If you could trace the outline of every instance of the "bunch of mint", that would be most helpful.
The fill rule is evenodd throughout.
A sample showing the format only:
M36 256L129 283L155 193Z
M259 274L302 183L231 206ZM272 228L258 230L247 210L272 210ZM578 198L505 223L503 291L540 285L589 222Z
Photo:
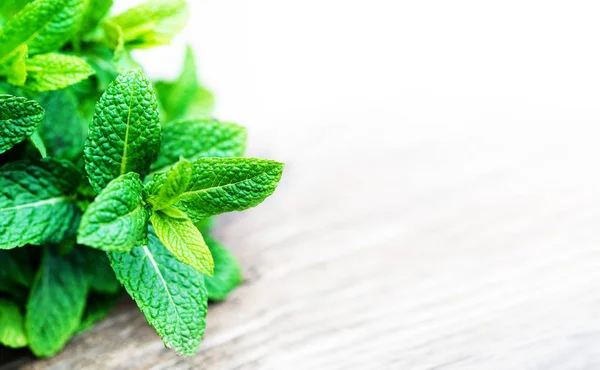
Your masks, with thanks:
M130 50L166 45L182 28L189 15L184 0L153 0L116 15L109 15L114 0L3 0L0 4L0 345L13 348L29 347L36 356L47 357L59 352L71 337L87 329L107 315L124 290L131 296L167 347L187 356L195 353L203 337L208 300L223 300L241 280L240 267L231 253L210 236L211 217L224 212L240 211L257 205L274 192L283 171L283 164L271 160L242 158L247 134L242 126L209 118L213 102L211 93L198 83L193 55L188 48L182 73L175 81L157 81L153 86L130 54Z

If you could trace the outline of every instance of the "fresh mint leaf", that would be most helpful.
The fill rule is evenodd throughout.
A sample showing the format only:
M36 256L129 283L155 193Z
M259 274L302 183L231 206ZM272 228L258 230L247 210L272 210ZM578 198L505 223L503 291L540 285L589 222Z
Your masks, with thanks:
M202 273L211 276L213 275L214 263L210 251L201 234L189 218L183 213L175 209L169 209L164 212L158 211L152 214L150 219L156 234L166 248L180 261L195 268Z
M192 177L192 166L190 162L185 160L180 160L169 172L164 183L161 183L159 189L153 186L157 183L152 182L147 185L145 190L150 194L149 201L154 210L160 210L169 207L178 200L179 197L188 187Z
M14 85L19 86L24 86L27 77L26 62L28 55L28 50L27 45L23 45L18 48L16 53L11 63L10 68L8 72L8 82Z
M55 53L50 53L35 56L27 61L28 80L26 85L29 89L37 91L45 91L58 90L85 80L94 73L93 68L84 60L79 57Z
M149 213L144 204L143 185L138 174L134 173L128 173L110 182L83 214L79 228L77 239L77 243L106 251L128 252L135 246L145 243Z
M0 97L0 133L0 153L4 152L33 134L44 116L44 109L36 102L25 98L2 94Z
M175 349L179 353L185 355L193 355L198 348L204 333L207 310L207 293L203 275L192 267L177 260L163 245L151 229L147 245L136 247L129 253L109 253L109 259L119 281L123 284L129 294L136 302L148 321L156 330L166 347Z
M25 326L30 348L36 356L45 357L50 356L61 350L69 339L75 332L79 326L83 315L89 284L84 268L84 261L76 249L64 256L57 255L53 248L47 248L42 258L41 265L32 288L27 305L25 319Z
M282 163L269 160L250 158L202 158L192 163L193 167L192 178L187 188L179 197L179 201L173 205L188 215L193 222L198 222L208 217L227 212L244 210L258 205L267 197L273 193L281 177L284 166ZM159 187L166 182L167 177L166 173L158 173L153 178L154 186Z
M19 307L16 303L6 299L0 298L0 344L12 348L19 348L27 346L27 337L25 332L23 316Z
M34 147L37 149L41 156L43 158L47 157L47 150L45 144L43 140L39 134L36 130L29 138Z
M189 10L184 0L151 0L132 8L119 15L110 18L110 22L114 23L122 29L125 45L129 48L150 48L170 43L171 39L182 30L189 16Z
M98 193L113 179L128 172L135 172L143 175L147 173L151 164L157 157L160 147L160 128L156 97L146 76L139 69L119 76L108 88L98 103L85 145L85 167L91 184Z
M205 281L208 293L209 300L220 301L226 299L230 292L242 282L242 278L241 267L233 254L213 238L205 234L204 237L214 261L214 274L212 277L206 276Z
M193 119L173 122L162 127L162 141L160 153L156 161L152 166L153 171L164 171L182 157L191 161L207 157L239 157L243 156L246 146L247 133L245 128L233 123L219 121L212 119Z
M20 161L11 163L0 168L0 249L10 249L28 244L41 244L53 242L58 243L66 236L74 232L73 227L79 219L79 211L74 202L80 174L73 166L66 162L61 162L48 158L40 161Z
M83 7L83 0L36 0L28 4L9 21L0 31L0 64L9 60L17 54L25 44L31 56L57 50L67 42L78 23L78 19Z

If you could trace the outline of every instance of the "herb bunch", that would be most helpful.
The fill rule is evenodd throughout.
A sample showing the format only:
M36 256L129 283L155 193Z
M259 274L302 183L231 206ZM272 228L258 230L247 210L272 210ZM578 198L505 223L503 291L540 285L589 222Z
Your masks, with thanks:
M247 131L241 126L211 118L213 95L198 82L192 50L187 50L182 73L176 80L151 83L129 51L167 44L182 29L189 15L184 0L153 0L116 15L109 15L114 0L3 0L0 5L0 344L12 348L29 347L36 356L45 357L59 352L69 339L105 317L125 290L131 296L166 346L186 356L196 353L204 333L208 300L223 300L241 280L240 266L232 254L210 236L213 215L252 208L274 192L282 174L283 164L271 160L243 158Z

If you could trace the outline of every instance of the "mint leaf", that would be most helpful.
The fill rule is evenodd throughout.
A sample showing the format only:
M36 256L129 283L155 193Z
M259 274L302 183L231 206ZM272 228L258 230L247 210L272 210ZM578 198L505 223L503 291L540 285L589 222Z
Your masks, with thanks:
M24 327L23 316L18 305L10 300L0 298L0 344L12 348L19 348L27 346L27 339Z
M79 30L79 34L85 34L94 30L98 25L103 18L106 17L109 11L113 4L113 0L84 0L84 9Z
M178 200L180 194L184 192L188 187L192 177L192 167L191 163L185 160L180 160L167 175L165 182L159 187L153 187L157 183L151 182L146 186L146 190L150 194L149 201L155 210L160 210L169 207Z
M130 296L134 299L148 321L156 330L166 347L175 349L179 353L185 355L193 355L198 348L204 333L207 310L207 293L204 283L204 275L190 266L179 261L165 248L157 237L151 231L148 236L148 245L136 247L129 253L110 253L109 257L118 279L125 287Z
M267 197L273 193L281 177L284 165L281 163L269 160L250 158L203 158L193 162L192 178L186 190L179 197L179 201L173 205L188 215L193 222L198 222L208 217L227 212L244 210L258 205ZM167 177L166 173L158 173L153 178L154 186L159 187L166 182Z
M95 190L99 192L113 179L128 172L135 172L143 175L147 173L151 163L155 160L160 148L160 129L156 98L152 90L150 82L141 71L135 70L119 76L107 89L96 106L93 122L90 128L84 150L85 158L85 166L90 182Z
M125 45L129 48L148 48L168 44L174 36L182 30L188 18L189 12L186 2L183 0L152 0L129 9L123 13L109 19L122 28Z
M42 120L44 116L44 110L37 102L21 97L17 97L10 95L0 95L0 131L3 135L0 135L0 153L5 152L16 144L24 140L35 132L37 126Z
M0 249L10 249L28 244L42 244L52 242L60 242L65 236L74 232L73 227L79 219L79 211L74 202L79 178L79 173L73 166L66 162L61 162L48 158L40 161L23 161L13 162L0 168Z
M43 140L37 131L35 131L29 138L34 147L38 150L42 158L45 158L47 155L47 150L45 144Z
M24 86L27 77L26 62L28 55L28 49L26 45L22 45L22 46L18 48L16 53L12 61L8 74L8 82L14 85L19 86Z
M83 59L73 56L55 53L49 53L35 56L27 61L27 70L29 74L26 86L30 89L37 91L43 91L58 90L85 80L95 72L90 65L86 63Z
M8 22L0 31L0 64L6 62L21 50L23 45L27 45L31 56L59 49L70 37L78 21L78 16L81 12L83 5L83 0L35 0L27 5Z
M182 157L192 161L206 157L238 157L243 156L246 146L247 134L245 128L233 123L223 122L212 119L194 119L174 122L163 127L161 149L157 160L152 167L152 171L162 171L176 162Z
M211 276L213 275L214 263L210 252L201 234L188 217L183 213L175 209L172 209L165 212L158 211L152 214L150 219L156 234L166 248L180 261L193 267L204 274Z
M120 289L121 285L116 278L115 274L111 267L106 253L100 250L89 248L83 248L86 258L87 273L90 278L90 286L93 291L110 294L117 293Z
M187 46L186 53L182 70L178 78L174 81L160 81L155 84L155 88L162 108L161 112L164 116L164 121L172 121L187 118L196 118L209 117L214 107L214 97L210 92L199 83L196 68L196 64L192 48Z
M124 252L129 251L135 246L145 243L148 218L149 214L143 203L143 185L137 173L128 173L110 182L83 214L80 225L77 238L78 243L106 251L119 251Z
M213 277L205 276L205 282L210 300L219 301L224 300L232 290L240 284L242 280L242 275L240 266L233 254L214 239L205 234L204 238L209 248L214 261L214 273Z
M75 250L65 256L60 256L54 252L54 248L47 248L42 258L41 265L32 288L27 305L25 319L25 327L29 341L29 347L36 356L44 357L52 355L61 350L69 339L79 326L84 310L88 287L88 281L84 269L84 264L81 255Z

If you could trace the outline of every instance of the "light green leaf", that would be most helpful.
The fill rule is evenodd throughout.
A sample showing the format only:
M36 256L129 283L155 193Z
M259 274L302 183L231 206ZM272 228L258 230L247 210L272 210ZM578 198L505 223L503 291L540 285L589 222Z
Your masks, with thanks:
M224 300L232 290L242 282L242 275L240 266L234 255L227 249L215 240L205 234L204 238L209 248L214 261L214 273L213 277L205 276L205 282L208 292L209 300L219 301Z
M37 102L21 97L17 97L10 95L0 95L0 133L0 153L4 152L33 134L44 116L44 110Z
M49 158L39 161L23 161L13 162L0 168L0 249L10 249L28 244L38 245L53 242L58 243L66 236L72 234L79 219L79 210L74 202L77 188L80 178L79 172L69 162L60 162Z
M106 252L91 248L83 248L87 262L87 273L90 278L91 289L96 292L112 294L118 292L121 286L116 277L110 265Z
M182 30L189 16L189 10L184 0L151 0L133 8L129 9L123 13L111 18L110 21L120 26L123 32L123 36L125 44L128 48L149 48L170 43L171 39Z
M113 0L84 0L84 9L79 30L79 34L85 34L94 30L98 25L103 18L107 16L109 11L113 4Z
M128 173L110 182L87 209L82 217L77 238L77 243L106 251L129 251L135 246L145 243L149 213L143 202L143 185L138 174L134 173Z
M204 333L207 310L207 292L204 283L204 276L200 272L176 259L162 244L154 234L150 231L147 245L136 247L129 253L110 253L109 257L118 279L125 287L130 296L134 299L148 321L156 330L166 347L175 349L179 353L185 355L193 355L198 348Z
M167 249L180 261L193 267L204 274L211 276L213 275L214 263L210 252L201 234L188 217L183 213L175 209L170 209L165 212L159 211L153 213L150 218L156 234Z
M207 157L239 157L243 156L246 146L247 133L245 128L234 123L222 122L212 119L195 119L191 120L177 121L162 127L162 140L161 149L157 160L152 167L153 171L164 171L182 157L191 161Z
M169 207L178 200L180 194L184 192L187 189L192 177L192 167L191 163L185 160L182 160L176 164L172 170L170 170L164 183L162 183L160 187L153 187L157 183L151 182L145 187L149 195L149 201L155 210L160 210Z
M9 83L18 86L24 86L27 77L26 62L28 55L28 50L27 45L23 45L18 48L17 52L12 60L7 79Z
M83 0L35 0L27 5L8 22L0 31L0 64L6 62L21 50L23 45L27 45L30 55L40 54L56 50L67 42L78 23L78 18L83 8Z
M227 212L244 210L258 205L267 197L273 193L282 175L284 164L269 160L250 158L203 158L193 162L193 175L187 190L179 196L179 201L173 205L188 215L194 223L211 216ZM162 172L153 177L154 186L159 187L166 182L167 175Z
M36 356L43 357L51 356L61 350L69 339L75 332L79 326L83 315L88 288L88 281L84 269L84 262L76 250L65 256L60 256L54 253L53 248L48 248L43 256L38 274L32 288L27 305L25 319L25 327L31 350Z
M97 104L92 124L90 128L84 150L85 160L85 167L91 184L98 193L113 179L128 172L134 172L144 175L148 172L150 165L157 157L160 147L160 129L157 102L150 83L146 76L139 69L121 75L110 85Z
M27 338L24 326L23 316L19 307L17 304L9 300L0 298L0 344L12 348L19 348L27 346Z
M158 98L162 108L163 120L167 122L177 120L188 118L198 118L209 117L214 107L214 97L210 92L199 83L196 68L195 60L192 48L188 46L187 48L182 71L179 76L175 81L158 81L155 86Z
M35 56L27 61L27 66L28 76L26 87L36 91L45 91L58 90L82 81L95 73L92 67L84 60L75 56L53 53L49 53Z
M43 140L39 134L36 130L29 138L29 139L33 145L39 152L42 158L48 157L47 156L47 150Z

